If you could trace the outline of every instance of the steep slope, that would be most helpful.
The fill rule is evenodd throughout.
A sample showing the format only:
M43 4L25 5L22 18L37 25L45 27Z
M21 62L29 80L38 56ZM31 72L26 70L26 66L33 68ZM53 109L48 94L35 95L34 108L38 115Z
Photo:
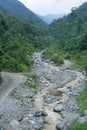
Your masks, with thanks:
M23 5L22 3L17 0L0 0L0 10L4 11L5 13L11 16L14 16L20 19L28 19L35 23L38 23L39 25L46 26L46 23L43 21L35 14L30 10Z
M47 58L54 61L57 65L58 64L62 63L62 59L65 58L71 59L72 60L77 63L76 64L75 67L79 67L79 66L84 68L87 69L87 2L86 2L78 8L72 8L72 12L69 15L59 19L53 21L49 26L49 30L52 35L55 39L54 43L56 44L51 44L51 46L50 47L46 49L45 54L45 58Z
M84 25L87 26L87 2L86 2L79 7L80 8L74 8L76 7L72 8L72 12L66 16L65 16L62 18L55 20L51 23L49 27L51 28L51 32L53 33L54 37L55 37L59 38L57 37L61 34L59 33L63 34L65 30L66 35L68 32L70 36L70 32L72 36L73 32L76 36L76 33L78 33L78 31L82 31L80 32L84 31L80 29L85 29L84 26Z
M86 2L80 6L78 10L77 8L77 13L79 13L84 19L85 20L87 21L87 2Z

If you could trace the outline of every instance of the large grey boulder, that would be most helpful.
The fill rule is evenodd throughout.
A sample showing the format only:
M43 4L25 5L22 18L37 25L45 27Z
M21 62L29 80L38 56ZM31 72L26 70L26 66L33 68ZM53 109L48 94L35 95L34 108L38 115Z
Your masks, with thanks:
M57 123L56 128L58 130L64 130L64 123L62 122L58 124Z
M55 112L61 112L63 109L63 105L61 104L59 104L57 105L53 108L54 113Z

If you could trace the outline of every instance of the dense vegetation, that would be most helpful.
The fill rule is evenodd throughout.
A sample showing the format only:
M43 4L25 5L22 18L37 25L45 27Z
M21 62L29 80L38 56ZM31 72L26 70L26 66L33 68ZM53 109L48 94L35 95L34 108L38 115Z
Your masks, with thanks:
M28 20L21 20L21 21L14 17L8 16L6 15L2 12L0 12L0 72L1 70L8 71L18 72L23 71L28 71L28 69L31 65L32 66L31 54L38 49L43 49L47 46L53 41L53 37L49 35L48 34L47 36L48 32L47 30L42 28L38 25L33 23Z
M77 98L77 101L79 105L79 109L78 111L83 117L85 115L84 111L87 110L87 85ZM87 130L87 122L83 123L81 123L75 120L72 125L72 128L69 130Z
M0 10L5 11L3 12L10 16L15 16L16 18L23 19L27 19L32 21L33 22L38 24L42 26L46 26L48 25L44 22L35 14L30 10L23 5L22 3L17 0L0 0Z
M76 121L73 123L73 125L71 129L72 130L87 130L87 123L86 122L84 123L80 123Z
M82 5L79 9L73 8L71 13L67 16L53 21L49 26L49 28L45 28L45 29L36 24L35 24L28 20L21 20L21 21L16 18L9 16L5 15L4 13L0 12L0 61L1 61L0 65L0 69L2 70L19 72L20 71L26 71L28 70L27 66L31 66L32 62L30 56L35 50L36 49L45 49L44 56L44 57L54 61L57 65L59 65L63 63L63 58L68 59L73 61L76 63L74 67L85 67L87 70L87 28L86 30L87 24L87 13L86 15L87 9L87 1L86 3ZM8 0L4 1L0 0L0 9L4 10L4 12L8 13L10 8L12 4L12 6L18 3L18 9L24 7L18 0L12 0L14 1ZM8 8L3 4L7 4L11 1L11 5L9 4ZM17 12L14 13L18 14Z
M52 61L53 59L56 64L62 63L61 60L65 58L73 61L76 63L75 66L76 67L82 67L80 66L87 68L87 28L87 13L86 15L87 8L87 3L84 3L79 9L73 8L71 13L67 16L57 20L55 20L50 24L49 28L51 35L55 38L54 43L50 45L51 46L47 48L45 53L45 57L51 59ZM85 11L82 12L83 8ZM85 7L86 9L84 9L84 5ZM81 11L82 13L79 12ZM59 58L59 62L58 60Z
M12 16L15 16L16 13L16 17L17 17L21 19L24 18L30 17L32 21L35 21L35 23L40 22L37 19L36 15L34 15L31 11L29 16L25 14L28 12L21 10L24 12L20 14L20 11L15 9L15 10L12 11L8 9L12 9L10 8L14 6L14 3L18 3L18 7L17 9L23 8L21 9L26 8L17 1L19 0L8 0L4 1L0 0L0 9L3 10L6 14L2 13L4 12L0 12L0 72L2 71L17 72L28 72L30 67L32 66L33 62L31 58L32 53L35 51L44 49L44 57L47 59L53 60L57 65L59 65L63 63L63 59L67 59L71 60L75 62L74 67L83 67L87 70L87 2L80 7L79 9L73 8L71 13L67 16L57 20L54 20L49 26L49 28L45 28L45 29L36 24L35 24L28 19L29 20L20 20L16 18ZM86 98L87 92L87 86L84 91L80 96L78 101L81 106L79 112L83 112L87 107L87 96ZM87 128L87 123L81 124L77 122L75 122L72 128L72 130L86 130ZM30 86L37 87L38 81L37 82L37 77L34 75L32 75L32 79L34 83L34 84L29 83L25 84L30 87ZM7 14L12 15L7 17L6 13ZM30 80L30 76L29 76L27 81ZM40 25L45 25L41 23L40 23ZM7 9L7 4L9 5ZM0 76L0 81L1 79L1 74Z
M2 13L0 13L0 62L1 60L0 65L0 69L3 70L10 71L14 71L16 72L21 71L27 69L26 65L30 65L31 63L30 61L29 63L29 59L30 58L26 57L32 53L34 49L32 45L30 43L28 39L21 34L21 28L20 23L17 19L8 17Z

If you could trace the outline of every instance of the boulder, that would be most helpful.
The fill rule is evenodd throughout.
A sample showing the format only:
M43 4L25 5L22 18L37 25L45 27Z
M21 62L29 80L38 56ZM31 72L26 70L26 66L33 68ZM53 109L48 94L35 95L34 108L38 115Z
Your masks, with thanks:
M84 113L87 117L87 110L85 110Z
M64 123L60 122L62 123L57 124L56 127L57 130L64 130Z
M59 104L57 105L53 108L54 113L55 112L61 112L63 109L63 105L61 104Z
M45 111L41 110L37 110L36 112L35 110L34 116L38 117L41 116L47 116L47 113Z

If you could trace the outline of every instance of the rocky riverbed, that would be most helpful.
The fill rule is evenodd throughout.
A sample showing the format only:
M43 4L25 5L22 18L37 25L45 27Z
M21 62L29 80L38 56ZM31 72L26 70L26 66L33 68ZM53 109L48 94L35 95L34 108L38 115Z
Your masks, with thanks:
M52 63L48 61L43 60L41 56L42 56L42 53L34 53L32 57L33 57L34 61L34 65L31 72L32 74L36 74L40 83L40 86L36 89L29 89L25 88L23 84L26 80L26 76L20 74L15 78L16 79L12 78L12 74L8 73L11 80L10 84L9 84L7 79L4 84L7 88L10 86L10 90L3 94L3 90L1 97L0 95L1 100L0 105L0 129L3 130L58 130L66 130L70 127L73 120L79 118L79 114L76 113L78 109L78 106L75 100L75 96L77 96L84 87L87 81L86 77L78 70L73 70L69 69L69 68L71 64L70 62L65 60L65 64L61 67L57 67ZM6 72L6 75L5 72L3 75L3 79L7 77L8 77ZM14 77L17 75L15 73ZM9 95L7 94L11 91Z

